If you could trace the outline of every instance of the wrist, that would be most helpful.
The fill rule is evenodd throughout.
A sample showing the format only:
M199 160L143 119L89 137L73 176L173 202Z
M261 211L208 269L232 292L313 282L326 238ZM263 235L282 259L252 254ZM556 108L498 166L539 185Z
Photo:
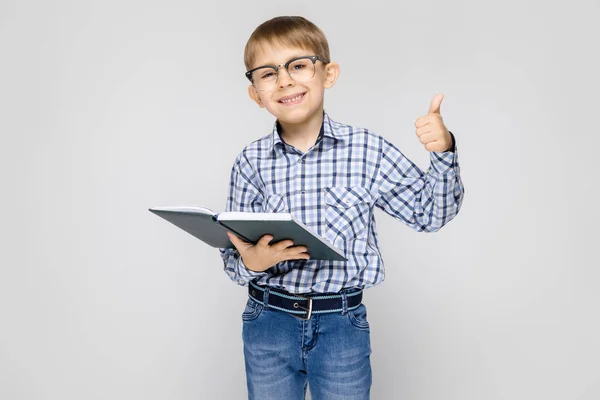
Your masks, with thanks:
M249 264L244 261L243 257L240 258L243 266L248 270L252 272L257 273L263 272L268 268L265 268L259 265L255 265L251 263Z

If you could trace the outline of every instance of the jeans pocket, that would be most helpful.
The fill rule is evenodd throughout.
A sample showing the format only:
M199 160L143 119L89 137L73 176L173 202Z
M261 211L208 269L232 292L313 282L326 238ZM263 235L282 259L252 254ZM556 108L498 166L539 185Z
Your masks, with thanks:
M370 326L367 317L367 313L365 304L360 304L356 309L348 311L348 317L352 325L359 329L364 330L369 330Z
M263 305L250 298L248 298L245 308L242 314L242 320L246 322L254 320L258 318L261 313L263 309Z

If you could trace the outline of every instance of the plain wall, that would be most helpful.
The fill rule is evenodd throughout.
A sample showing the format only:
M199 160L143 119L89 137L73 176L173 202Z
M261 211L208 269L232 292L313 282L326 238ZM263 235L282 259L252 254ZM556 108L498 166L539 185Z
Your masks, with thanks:
M325 109L334 120L369 128L392 141L425 171L430 157L415 135L414 121L426 113L436 92L446 95L440 110L446 126L455 134L466 193L460 214L438 233L418 233L378 210L377 223L387 274L384 283L365 292L372 337L373 399L450 400L592 400L600 398L600 346L598 242L600 61L598 50L600 10L598 1L553 2L543 1L462 2L319 1L289 2L263 1L0 1L0 211L0 399L42 399L244 399L246 391L241 338L241 315L247 293L225 276L218 252L147 211L154 205L201 204L220 212L224 207L231 164L245 145L269 132L275 118L248 99L242 48L255 26L276 15L303 15L321 27L330 41L332 58L341 64L341 78L326 94Z

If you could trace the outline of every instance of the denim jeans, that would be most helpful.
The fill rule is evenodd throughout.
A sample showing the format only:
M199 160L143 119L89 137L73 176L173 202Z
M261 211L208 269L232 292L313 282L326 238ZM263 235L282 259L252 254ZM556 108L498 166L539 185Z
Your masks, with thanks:
M365 400L370 398L370 389L372 381L370 358L371 351L369 326L366 316L366 306L362 303L358 308L346 312L313 314L309 320L304 320L281 311L268 307L268 295L263 305L250 298L242 315L243 325L242 333L249 400L301 400L305 398L307 383L313 400Z

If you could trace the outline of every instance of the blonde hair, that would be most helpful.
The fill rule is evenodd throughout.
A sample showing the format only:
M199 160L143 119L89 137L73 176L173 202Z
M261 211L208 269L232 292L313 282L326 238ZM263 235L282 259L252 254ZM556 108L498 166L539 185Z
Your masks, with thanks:
M250 70L255 60L256 53L260 46L266 43L275 46L279 45L304 48L312 51L326 63L330 63L330 54L328 42L322 30L313 23L302 17L298 16L279 16L264 22L256 28L249 38L244 50L244 61L246 70Z

